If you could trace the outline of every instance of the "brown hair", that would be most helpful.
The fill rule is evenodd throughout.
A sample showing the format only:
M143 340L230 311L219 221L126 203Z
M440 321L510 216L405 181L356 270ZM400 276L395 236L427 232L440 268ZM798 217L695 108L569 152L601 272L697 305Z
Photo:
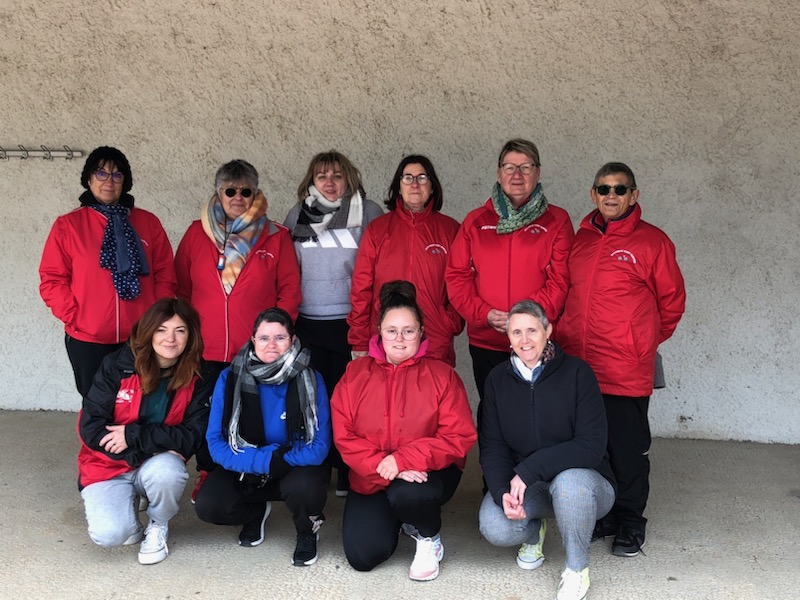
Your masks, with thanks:
M319 167L323 170L331 168L338 163L346 183L346 188L352 194L359 192L364 199L366 195L362 182L360 172L350 161L346 156L336 150L332 149L328 151L319 153L313 157L308 167L307 171L300 184L297 191L298 202L302 203L308 195L308 189L313 183L313 178Z
M405 308L411 311L419 322L420 327L424 327L423 314L416 301L416 289L413 283L403 280L396 280L385 283L381 288L379 294L380 309L379 314L379 327L388 311L397 308Z
M164 298L155 302L142 316L132 329L129 343L134 356L134 367L140 378L143 394L148 394L157 388L161 375L161 371L152 343L153 336L162 324L176 315L186 324L188 331L187 345L174 367L167 391L171 392L189 385L195 375L199 375L200 365L204 347L200 331L200 319L195 309L183 299Z

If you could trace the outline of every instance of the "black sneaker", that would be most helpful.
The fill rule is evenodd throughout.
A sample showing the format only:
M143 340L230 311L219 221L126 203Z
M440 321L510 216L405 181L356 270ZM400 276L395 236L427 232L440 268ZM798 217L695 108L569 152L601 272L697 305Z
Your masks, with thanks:
M298 533L297 536L296 548L294 552L292 564L295 566L310 566L318 560L317 547L318 533Z
M623 557L632 557L636 556L640 553L645 554L642 549L645 544L645 535L643 531L636 530L623 525L615 537L612 544L612 555Z
M617 534L619 529L615 523L609 520L601 519L596 522L592 535L591 542L593 542L610 536L614 536Z
M271 511L272 506L271 502L265 502L264 511L262 515L250 522L244 525L239 535L239 545L246 547L252 547L260 545L264 541L265 537L264 529L266 521Z

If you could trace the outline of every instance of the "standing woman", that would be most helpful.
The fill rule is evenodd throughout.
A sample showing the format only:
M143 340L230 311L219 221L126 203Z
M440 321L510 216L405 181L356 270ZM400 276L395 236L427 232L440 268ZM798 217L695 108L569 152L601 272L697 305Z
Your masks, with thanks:
M188 303L179 299L164 298L156 302L133 328L129 343L105 359L85 400L77 423L81 446L78 457L79 486L84 503L90 538L94 543L107 548L138 543L143 537L138 556L140 564L155 564L167 558L168 521L178 512L178 503L189 476L185 464L199 446L207 425L210 396L214 381L199 378L203 346L198 315ZM147 529L138 520L138 496L149 498Z
M460 481L467 454L476 441L476 431L463 383L451 366L427 357L428 342L423 327L423 314L415 299L414 286L405 280L386 283L381 289L378 332L370 341L369 356L352 361L333 395L331 405L335 442L345 462L349 465L351 490L345 503L342 538L347 561L358 571L368 571L390 558L397 547L400 527L416 541L416 552L408 574L411 579L421 581L432 580L438 576L444 548L440 535L442 506L451 499Z
M252 324L258 314L268 307L279 306L296 319L301 299L299 270L289 230L267 218L268 201L259 188L258 172L250 163L238 158L221 166L216 173L214 188L215 192L201 212L201 218L190 225L177 249L175 263L178 281L178 296L189 300L200 314L208 376L215 379L250 337ZM213 466L205 445L198 454L198 468L200 472L192 497L194 501L207 473Z
M555 323L563 310L569 279L567 260L574 235L568 212L548 202L540 182L541 168L538 148L531 141L513 138L504 145L498 157L497 178L491 196L481 207L470 212L465 219L453 244L446 276L447 286L452 302L466 321L475 380L480 399L484 398L484 382L491 369L509 358L508 341L506 333L509 310L513 303L523 298L533 299L544 307L550 321Z
M297 191L298 203L291 209L283 224L291 230L301 274L302 299L296 324L297 335L311 354L313 368L322 375L330 395L341 378L351 357L346 318L350 311L350 293L354 264L363 231L371 221L383 214L381 207L366 197L359 170L340 152L331 150L314 156ZM336 495L345 496L348 489L347 468L333 447L330 463L339 469Z
M175 297L176 285L172 248L159 219L149 212L134 207L134 198L130 193L133 183L130 165L124 154L116 148L103 146L91 151L84 165L80 182L86 190L80 197L80 208L60 217L55 221L45 245L39 269L41 296L56 317L64 322L66 347L79 393L84 397L88 394L95 375L104 357L117 349L127 340L133 325L158 298Z
M440 213L443 203L442 188L432 164L426 156L411 155L402 159L393 178L385 203L390 212L370 223L360 245L353 275L351 295L352 308L347 320L350 327L348 338L353 347L354 356L366 356L370 339L377 325L379 310L379 291L386 282L394 280L407 280L414 284L420 309L427 317L428 357L442 360L455 367L454 337L462 331L464 323L449 300L444 278L449 252L459 226L456 220Z
M223 370L216 384L206 437L211 456L220 467L211 472L196 499L196 512L203 521L226 525L241 525L239 544L248 548L260 545L265 539L265 523L272 510L272 501L283 500L291 511L297 535L297 544L291 563L296 566L307 566L316 562L318 531L324 520L323 510L330 478L330 467L325 461L330 450L331 430L328 397L321 376L309 367L310 359L308 351L302 348L289 315L283 309L271 308L258 315L254 323L252 337L235 357L230 368Z

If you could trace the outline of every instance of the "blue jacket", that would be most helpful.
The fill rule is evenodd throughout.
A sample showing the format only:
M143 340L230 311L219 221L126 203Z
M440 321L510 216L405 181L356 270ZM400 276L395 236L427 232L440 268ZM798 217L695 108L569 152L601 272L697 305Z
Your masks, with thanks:
M222 428L226 382L230 369L226 368L222 371L214 389L206 437L210 453L215 463L230 471L258 475L268 475L273 452L289 444L286 428L286 396L288 384L276 385L258 384L264 423L264 430L268 445L255 448L242 448L239 453L234 453L228 443L227 431ZM318 466L327 458L331 444L331 425L328 395L320 373L315 373L317 381L317 412L319 428L311 444L307 444L302 440L294 440L283 458L291 466Z

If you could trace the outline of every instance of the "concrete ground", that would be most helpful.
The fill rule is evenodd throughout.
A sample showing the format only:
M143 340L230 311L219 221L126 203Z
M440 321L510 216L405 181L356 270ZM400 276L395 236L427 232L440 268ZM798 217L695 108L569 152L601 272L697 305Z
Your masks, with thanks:
M410 539L401 539L395 556L371 573L357 573L349 567L342 553L340 531L343 500L335 497L331 488L319 549L320 561L308 569L289 566L295 540L288 512L279 504L267 521L267 542L251 550L237 546L237 528L207 525L197 520L186 492L181 510L170 526L169 558L160 564L146 567L138 564L136 546L107 551L93 545L87 535L81 499L77 491L75 460L78 448L74 413L0 411L0 532L0 598L156 598L173 599L260 598L339 599L412 598L503 599L554 598L564 556L556 526L549 530L545 547L546 561L538 571L524 572L515 566L514 549L494 548L482 539L476 526L481 484L475 452L471 455L464 479L453 501L445 507L443 537L447 551L438 580L424 583L411 582L406 575L414 551ZM653 446L647 554L628 559L611 556L609 542L592 545L590 599L776 599L796 596L800 571L800 447L746 443L656 439Z

